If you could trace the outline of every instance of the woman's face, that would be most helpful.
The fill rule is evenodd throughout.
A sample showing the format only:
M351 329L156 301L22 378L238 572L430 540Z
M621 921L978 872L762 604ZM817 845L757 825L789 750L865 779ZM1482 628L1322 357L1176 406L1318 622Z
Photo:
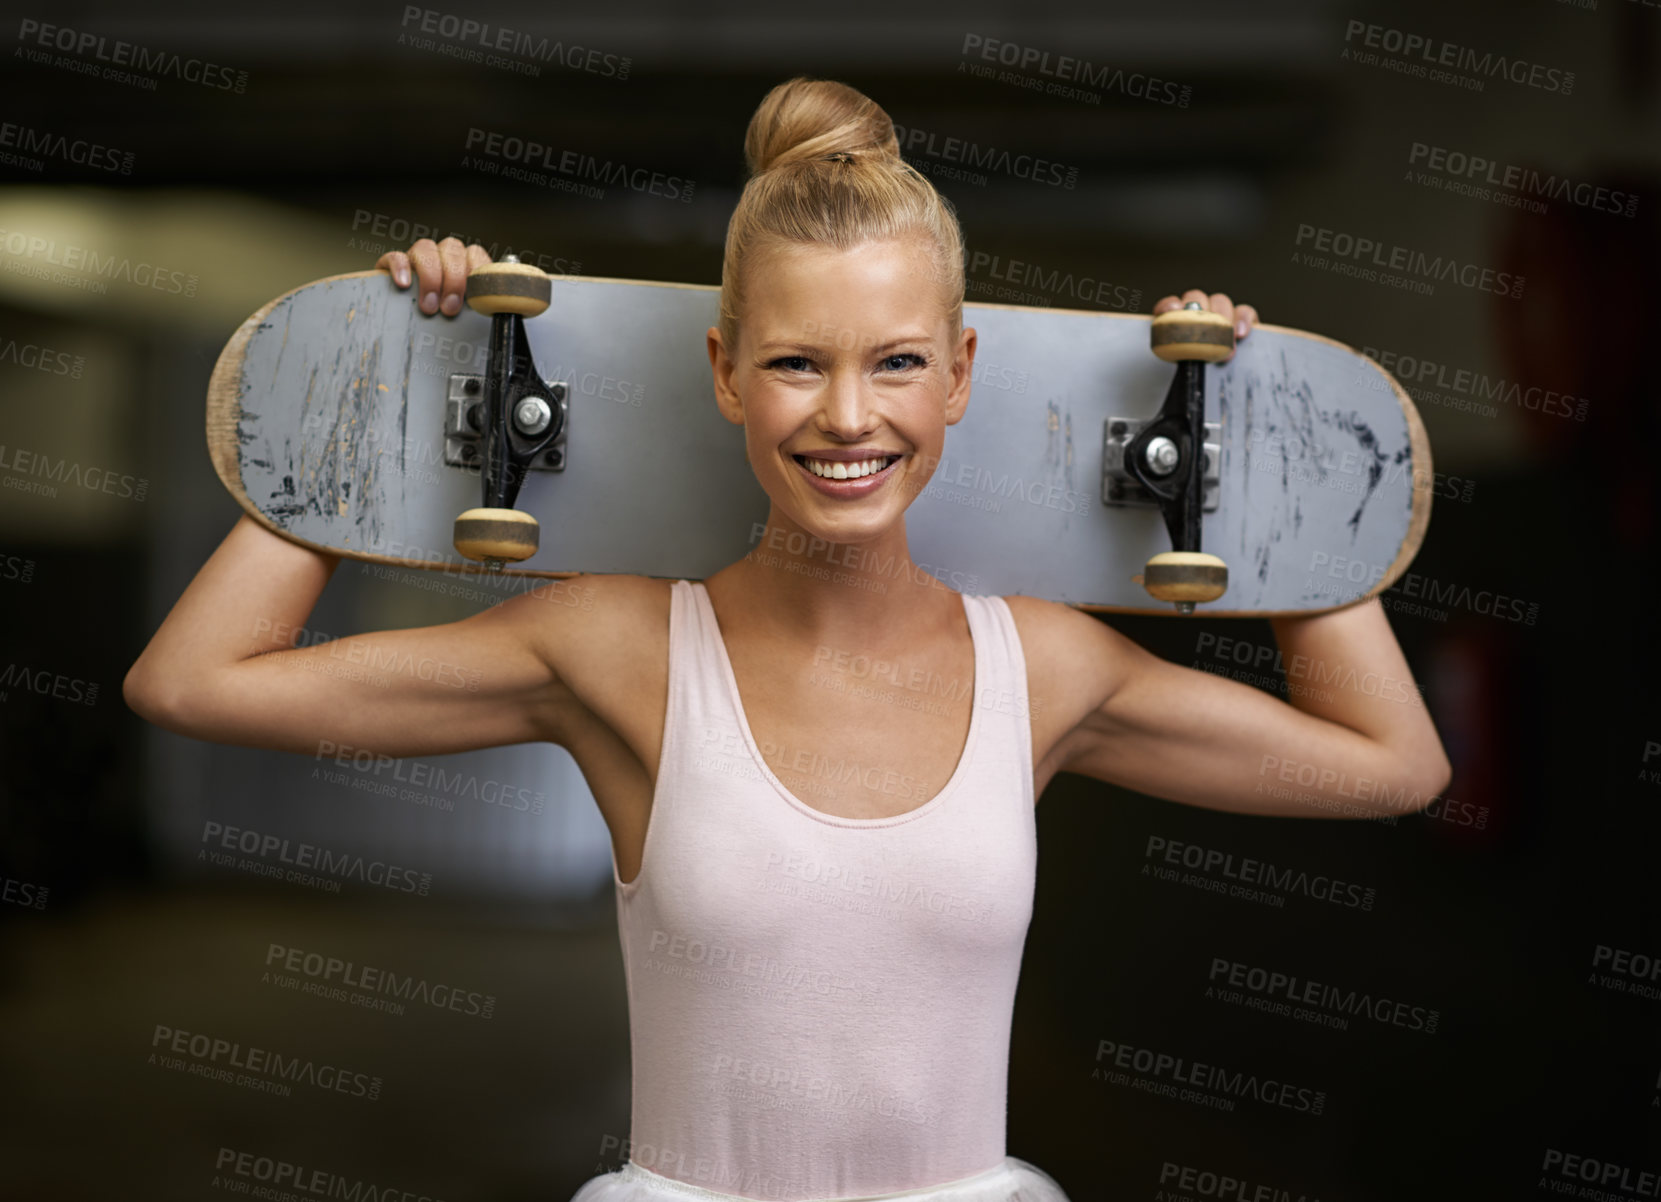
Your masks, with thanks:
M928 482L940 460L946 426L958 422L967 404L976 336L969 328L954 337L930 255L921 241L873 241L845 251L817 245L771 246L745 266L745 301L736 346L726 348L716 328L707 335L719 407L728 420L744 425L748 462L775 507L811 535L839 545L877 538L901 519L906 507ZM881 471L855 479L871 465L857 462L875 459ZM823 479L840 470L848 479Z

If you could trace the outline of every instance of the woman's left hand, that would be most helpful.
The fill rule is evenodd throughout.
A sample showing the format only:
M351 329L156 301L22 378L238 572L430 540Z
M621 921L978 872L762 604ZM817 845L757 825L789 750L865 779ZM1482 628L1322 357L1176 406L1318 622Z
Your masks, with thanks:
M1184 306L1190 302L1198 302L1207 309L1234 321L1236 342L1245 339L1257 321L1257 313L1254 307L1243 304L1236 306L1226 294L1209 294L1197 289L1191 289L1182 294L1180 299L1174 295L1166 296L1156 303L1153 310L1155 316Z

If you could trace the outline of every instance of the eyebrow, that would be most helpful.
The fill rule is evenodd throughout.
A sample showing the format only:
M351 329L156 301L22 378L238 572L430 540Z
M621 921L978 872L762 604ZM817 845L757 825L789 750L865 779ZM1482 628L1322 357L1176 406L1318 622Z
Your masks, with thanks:
M826 348L821 344L802 342L769 341L761 344L756 353L762 354L785 350L817 352ZM878 353L908 344L929 343L933 340L928 335L913 335L888 341L880 345L868 348L869 353ZM842 349L833 345L833 349Z

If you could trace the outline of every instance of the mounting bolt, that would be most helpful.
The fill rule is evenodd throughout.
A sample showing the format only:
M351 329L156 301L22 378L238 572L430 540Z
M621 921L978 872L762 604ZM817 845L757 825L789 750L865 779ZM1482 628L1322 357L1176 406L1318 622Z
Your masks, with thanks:
M1184 307L1186 310L1199 311L1203 311L1205 307L1201 302L1191 301L1185 304Z
M533 437L544 432L552 422L552 410L545 400L536 396L527 396L519 401L515 408L514 415L515 426L520 433L528 437Z
M1177 466L1181 457L1176 444L1166 437L1160 436L1150 440L1144 452L1144 459L1146 467L1152 474L1162 476L1170 474Z

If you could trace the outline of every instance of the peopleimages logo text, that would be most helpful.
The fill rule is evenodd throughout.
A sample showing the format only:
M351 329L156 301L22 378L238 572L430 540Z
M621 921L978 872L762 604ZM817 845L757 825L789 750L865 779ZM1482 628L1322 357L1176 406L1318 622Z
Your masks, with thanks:
M1444 40L1351 18L1347 23L1345 34L1346 46L1359 40L1360 46L1419 61L1432 66L1450 68L1489 78L1501 78L1513 83L1568 95L1573 89L1576 73L1515 57L1483 51Z
M247 71L165 51L157 51L120 39L113 39L97 34L24 18L20 21L17 38L24 47L30 44L82 58L129 68L136 72L170 77L218 90L228 90L241 94L245 92L248 76Z
M1524 277L1442 255L1431 256L1422 251L1305 223L1299 223L1294 245L1314 249L1341 259L1369 262L1373 266L1422 278L1455 283L1464 287L1514 298L1522 296Z
M1086 60L979 34L965 34L961 53L966 59L970 56L1019 71L1027 71L1138 99L1184 108L1188 107L1192 93L1192 87L1142 72L1096 64Z
M557 63L569 69L627 80L632 62L631 58L580 45L491 24L416 5L405 5L401 22L402 27L479 48L513 54L547 63Z

